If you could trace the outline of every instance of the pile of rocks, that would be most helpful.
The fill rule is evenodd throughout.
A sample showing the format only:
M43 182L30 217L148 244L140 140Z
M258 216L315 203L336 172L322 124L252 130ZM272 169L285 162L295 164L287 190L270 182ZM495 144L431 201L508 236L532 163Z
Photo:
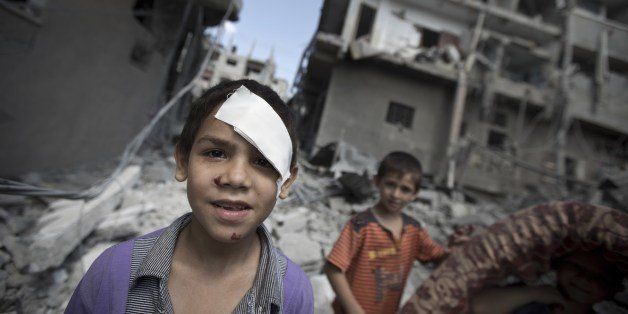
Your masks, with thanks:
M94 199L86 201L65 201L34 200L8 197L12 205L0 204L0 237L0 312L55 313L63 310L74 288L96 257L108 247L121 241L165 227L181 215L190 210L185 191L185 184L174 181L174 161L170 158L156 158L139 166L131 166L120 175L104 193ZM331 313L330 303L335 295L321 271L325 257L330 251L344 225L352 215L373 205L377 198L374 194L361 203L355 204L346 201L332 173L323 173L303 167L289 197L277 203L276 208L265 222L279 248L306 271L314 286L317 313ZM495 207L480 206L459 201L440 191L428 189L421 192L418 200L408 206L407 213L422 222L434 239L444 245L455 224L472 221L488 225L504 214ZM414 267L404 294L404 301L431 272L431 268L417 263Z

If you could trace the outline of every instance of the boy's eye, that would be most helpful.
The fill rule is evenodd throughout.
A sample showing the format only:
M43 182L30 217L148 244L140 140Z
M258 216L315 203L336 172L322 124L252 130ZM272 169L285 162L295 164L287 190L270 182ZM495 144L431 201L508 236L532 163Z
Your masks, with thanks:
M204 152L203 155L212 158L223 158L225 157L225 153L223 151L216 149L212 149Z
M262 157L260 158L255 159L254 163L259 166L264 167L268 167L272 168L272 166L269 161L265 158Z
M402 187L401 190L403 193L408 194L412 193L412 190L410 188L406 187Z

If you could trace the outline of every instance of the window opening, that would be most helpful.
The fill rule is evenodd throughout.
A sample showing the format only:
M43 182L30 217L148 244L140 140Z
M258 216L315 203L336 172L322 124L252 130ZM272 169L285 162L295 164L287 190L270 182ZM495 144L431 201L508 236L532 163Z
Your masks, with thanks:
M371 33L374 21L376 10L368 5L363 3L360 7L357 31L355 37L357 39L363 36L368 35Z
M390 102L389 105L387 114L386 118L386 122L393 124L402 126L409 129L412 127L412 123L414 114L414 108L406 105L395 102Z

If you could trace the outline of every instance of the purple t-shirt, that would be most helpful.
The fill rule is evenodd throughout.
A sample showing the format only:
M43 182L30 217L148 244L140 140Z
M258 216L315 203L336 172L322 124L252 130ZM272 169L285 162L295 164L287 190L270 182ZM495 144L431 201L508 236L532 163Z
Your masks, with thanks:
M82 279L74 292L66 309L65 313L125 313L128 293L131 268L131 260L135 238L108 248L96 259ZM282 283L283 293L281 313L313 313L313 295L310 281L300 267L286 257L287 264ZM164 229L152 233L146 236L158 234ZM278 254L282 254L277 250Z

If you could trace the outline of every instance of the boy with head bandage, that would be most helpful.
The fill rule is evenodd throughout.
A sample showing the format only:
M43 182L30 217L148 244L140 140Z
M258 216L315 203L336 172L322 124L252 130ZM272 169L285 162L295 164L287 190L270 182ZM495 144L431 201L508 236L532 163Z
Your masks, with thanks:
M75 291L66 312L120 312L286 313L313 313L313 300L311 286L303 271L273 247L271 237L262 224L271 212L278 198L285 198L297 175L296 158L296 141L293 121L288 107L271 89L252 80L239 80L220 84L209 90L193 104L176 148L175 157L177 164L175 179L187 182L187 195L192 211L176 220L169 227L115 246L107 250L96 260Z

